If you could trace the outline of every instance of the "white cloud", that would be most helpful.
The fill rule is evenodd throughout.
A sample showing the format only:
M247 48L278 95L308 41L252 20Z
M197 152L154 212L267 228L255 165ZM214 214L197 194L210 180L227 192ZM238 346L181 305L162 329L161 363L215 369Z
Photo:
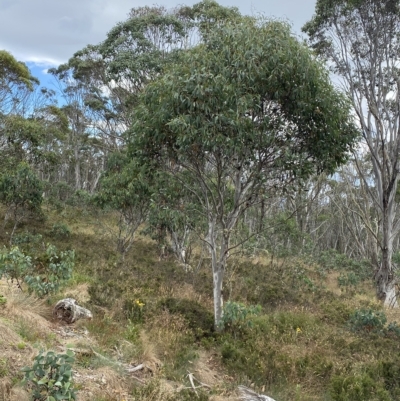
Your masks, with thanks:
M155 1L141 0L71 0L66 1L46 0L35 1L31 0L0 0L0 47L9 51L20 60L33 62L39 65L54 66L66 61L77 51L89 44L96 44L105 39L107 33L117 22L125 20L131 8L140 6L153 5ZM274 0L254 0L250 2L244 2L240 0L218 0L224 6L238 6L243 14L254 14L259 12L280 17L285 17L294 22L294 28L298 30L304 22L311 18L315 5L315 0L282 0L278 2ZM164 0L157 3L170 8L182 3L190 5L198 1Z

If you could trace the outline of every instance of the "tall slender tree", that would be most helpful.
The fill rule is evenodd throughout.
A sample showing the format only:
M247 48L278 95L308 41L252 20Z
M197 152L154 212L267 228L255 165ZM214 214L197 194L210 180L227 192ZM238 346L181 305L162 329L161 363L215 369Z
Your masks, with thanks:
M363 157L366 151L370 153L373 170L373 181L368 180L366 175L359 168L360 175L373 201L379 217L379 234L377 241L379 253L373 260L376 267L375 278L378 298L386 305L397 306L395 286L396 282L392 261L393 249L393 242L400 229L400 221L395 197L399 174L400 130L400 10L399 2L394 0L317 0L315 16L302 28L310 37L310 42L316 52L329 62L333 72L340 80L352 103L363 137L363 145L359 151L359 156Z

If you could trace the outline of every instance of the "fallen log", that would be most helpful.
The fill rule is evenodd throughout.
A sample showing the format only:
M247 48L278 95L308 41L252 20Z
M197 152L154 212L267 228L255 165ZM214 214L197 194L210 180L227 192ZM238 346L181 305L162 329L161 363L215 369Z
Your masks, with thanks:
M244 386L241 385L237 388L239 388L240 396L240 400L247 401L276 401L271 398L272 397L265 396L267 395L258 394L252 390Z
M66 323L71 324L81 319L92 319L93 315L89 310L77 305L76 300L72 298L66 298L57 302L54 308L53 313L53 317L58 320Z

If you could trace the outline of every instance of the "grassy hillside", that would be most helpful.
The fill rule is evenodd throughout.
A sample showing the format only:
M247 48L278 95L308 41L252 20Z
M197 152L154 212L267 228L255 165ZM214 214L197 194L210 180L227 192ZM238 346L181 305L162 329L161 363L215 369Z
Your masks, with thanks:
M25 252L32 252L50 242L62 250L75 249L76 261L73 279L57 294L47 299L37 299L2 279L0 290L0 400L28 400L31 387L20 384L23 376L20 368L32 365L40 350L54 350L57 354L74 349L73 380L79 400L105 401L152 400L237 400L237 384L243 384L281 401L364 401L400 400L400 328L396 322L400 317L396 311L383 311L375 301L366 266L330 252L317 258L271 258L267 251L251 258L239 254L231 258L226 277L225 301L229 300L225 316L225 328L220 334L213 330L212 283L209 260L205 259L200 263L195 251L192 270L187 272L170 255L160 260L157 245L146 236L139 236L123 261L115 251L115 244L109 229L112 225L112 216L97 217L82 209L45 210L46 218L20 226L14 239ZM56 301L68 295L93 312L93 319L66 326L52 321L51 310ZM1 245L9 246L9 230L7 226L0 236ZM143 365L143 369L127 372L138 365ZM189 379L198 387L195 394Z

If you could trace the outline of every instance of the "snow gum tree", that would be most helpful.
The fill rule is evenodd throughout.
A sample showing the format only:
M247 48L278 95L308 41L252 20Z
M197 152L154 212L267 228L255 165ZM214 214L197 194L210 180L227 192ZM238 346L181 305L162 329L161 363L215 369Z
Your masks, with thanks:
M315 60L308 48L291 35L289 27L279 22L245 18L219 24L208 30L202 43L192 49L181 52L177 61L166 68L165 72L145 87L135 114L135 122L128 134L130 153L154 168L161 168L188 188L197 200L198 208L207 223L203 238L207 244L212 260L215 326L219 330L223 309L223 280L228 258L238 243L232 243L233 234L239 220L247 209L257 204L270 190L282 188L293 180L300 180L323 171L332 172L339 165L343 163L357 136L349 111L349 105L343 96L334 89L322 64Z
M376 268L375 277L378 298L388 306L397 306L394 269L392 262L393 242L400 229L400 225L395 198L399 175L400 127L400 69L399 57L400 49L400 9L398 0L317 0L315 16L302 28L310 37L311 44L317 52L330 63L332 70L339 78L352 103L358 123L361 128L364 146L371 158L373 177L371 181L359 168L359 173L370 196L379 217L379 234L376 238L377 242L377 250L371 259ZM361 158L366 154L362 151Z

